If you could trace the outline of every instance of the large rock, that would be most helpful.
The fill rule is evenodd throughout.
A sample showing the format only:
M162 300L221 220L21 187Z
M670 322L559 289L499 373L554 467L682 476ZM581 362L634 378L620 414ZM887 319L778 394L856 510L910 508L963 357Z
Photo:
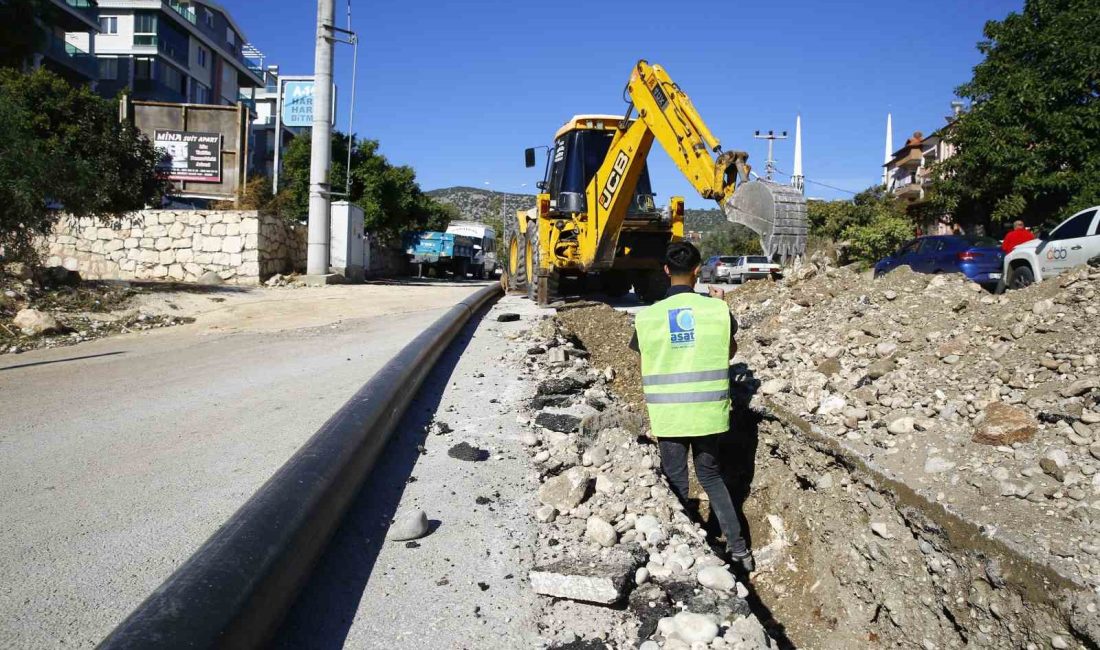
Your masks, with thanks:
M570 510L578 506L587 496L591 481L587 471L582 467L573 467L567 471L546 481L539 489L538 493L540 502L553 507L560 512Z
M1067 398L1079 396L1083 395L1100 386L1100 381L1096 378L1087 378L1073 382L1061 390L1062 396Z
M576 431L579 427L581 422L581 418L570 414L560 413L540 412L535 419L535 424L548 429L564 433L570 433Z
M23 334L29 336L37 336L48 333L57 332L61 330L61 326L55 318L48 313L33 309L23 309L18 312L13 320L13 324L20 329Z
M736 581L733 575L721 566L708 566L703 568L698 572L697 577L699 583L706 587L720 591L728 592L736 589Z
M586 537L603 547L612 547L618 542L618 536L611 524L597 516L590 516L586 523Z
M1006 445L1016 442L1025 442L1031 440L1037 432L1038 424L1028 412L1001 402L993 402L986 407L983 419L980 425L973 435L973 442L991 445Z
M897 363L895 357L886 357L878 360L871 364L867 370L867 376L871 379L878 379L893 371L897 367Z
M621 600L636 568L633 562L625 560L587 562L578 560L563 560L554 564L532 570L529 575L532 588L536 593L548 596L601 604L613 604Z
M709 616L684 611L677 614L670 620L666 619L659 624L659 628L664 632L669 639L677 639L689 644L699 643L708 644L718 636L719 627Z
M537 393L540 395L556 395L577 393L587 387L585 383L572 376L548 379L540 383L537 387Z
M425 512L421 510L414 510L397 517L387 532L387 538L393 541L405 541L417 539L426 535L430 529L429 522Z

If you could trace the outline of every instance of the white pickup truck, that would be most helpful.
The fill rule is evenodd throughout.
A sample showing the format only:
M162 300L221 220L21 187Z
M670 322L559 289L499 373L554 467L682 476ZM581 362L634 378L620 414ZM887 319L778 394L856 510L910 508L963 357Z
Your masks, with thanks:
M771 262L770 258L763 256L743 256L738 258L728 270L729 279L740 284L750 279L758 279L777 276L781 273L781 266Z
M1072 215L1045 236L1017 245L1004 259L1004 278L1005 286L1016 289L1056 276L1072 268L1087 263L1091 258L1100 256L1100 206L1095 206Z

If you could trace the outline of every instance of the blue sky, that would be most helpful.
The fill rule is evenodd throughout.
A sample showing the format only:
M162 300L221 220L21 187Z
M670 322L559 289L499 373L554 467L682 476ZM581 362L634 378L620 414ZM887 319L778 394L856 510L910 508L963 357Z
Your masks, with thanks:
M886 112L892 112L896 147L916 129L927 133L943 125L955 87L967 80L980 57L976 49L984 22L1022 8L1022 0L933 0L904 4L845 0L674 2L631 1L579 2L468 1L370 2L352 0L353 26L361 35L355 133L381 141L382 151L392 162L414 166L423 189L464 185L514 192L531 192L542 171L524 169L522 151L527 146L549 144L555 130L574 113L621 113L625 107L621 92L637 58L663 65L691 98L725 149L746 149L756 170L763 171L767 145L752 138L754 130L788 130L793 138L776 144L777 167L791 171L795 115L802 113L804 168L806 179L856 191L875 183L881 174ZM222 0L254 44L287 74L311 74L316 10L313 0ZM657 145L649 156L653 185L661 205L673 194L685 195L689 207L713 206L695 193ZM352 51L343 47L336 61L341 104L338 128L346 130ZM807 196L842 199L847 194L809 183ZM347 0L337 0L338 22L343 26Z

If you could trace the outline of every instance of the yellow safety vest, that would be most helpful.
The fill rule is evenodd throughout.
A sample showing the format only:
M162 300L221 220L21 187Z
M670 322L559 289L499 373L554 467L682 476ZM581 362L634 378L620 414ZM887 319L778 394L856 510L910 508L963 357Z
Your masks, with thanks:
M729 368L730 314L725 301L685 292L662 300L642 310L635 320L641 358L642 380L653 433L658 437L684 437L716 434L728 431L730 410L729 387Z

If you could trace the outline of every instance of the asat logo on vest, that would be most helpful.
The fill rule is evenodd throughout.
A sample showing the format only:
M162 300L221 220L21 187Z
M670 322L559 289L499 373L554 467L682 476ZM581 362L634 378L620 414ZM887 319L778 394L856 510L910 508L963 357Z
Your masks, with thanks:
M695 342L694 332L695 326L695 320L692 308L677 308L668 310L668 316L670 335L670 341L673 348L694 346Z

